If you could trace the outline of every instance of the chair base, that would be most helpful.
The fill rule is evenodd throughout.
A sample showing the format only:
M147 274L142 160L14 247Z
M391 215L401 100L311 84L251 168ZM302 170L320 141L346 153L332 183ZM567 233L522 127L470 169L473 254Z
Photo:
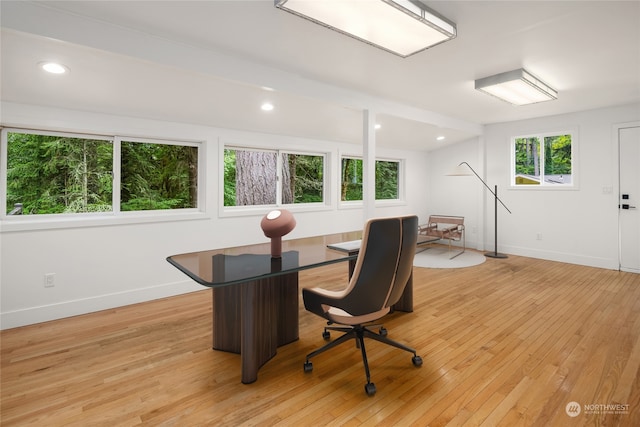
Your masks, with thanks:
M376 389L375 384L371 382L369 369L364 340L365 337L403 350L413 354L412 363L416 366L422 366L422 358L416 354L416 350L386 337L387 331L383 326L374 324L359 325L340 327L326 326L323 334L323 338L329 340L329 330L344 332L342 336L328 343L322 347L308 354L304 366L304 372L310 372L314 369L310 359L351 339L356 339L356 345L361 351L366 377L365 391L367 395L371 396L376 393ZM376 333L368 328L379 327L380 333Z

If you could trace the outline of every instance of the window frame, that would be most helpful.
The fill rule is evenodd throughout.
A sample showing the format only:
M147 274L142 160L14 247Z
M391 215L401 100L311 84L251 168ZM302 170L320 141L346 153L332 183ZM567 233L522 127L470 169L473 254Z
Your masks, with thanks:
M0 203L3 207L0 217L1 231L15 231L43 229L70 228L128 223L139 223L191 219L195 217L205 217L205 173L204 169L205 153L205 144L201 141L190 141L174 139L135 137L105 134L54 130L33 128L2 127L0 134ZM112 174L114 184L112 194L112 212L92 212L25 215L7 215L6 209L7 195L8 151L8 133L19 133L76 138L81 138L109 141L112 145L113 155ZM155 210L120 211L121 181L121 141L140 143L162 144L197 147L198 175L197 207L193 208L161 209Z
M532 191L538 190L551 191L561 190L562 191L579 189L578 168L578 131L574 128L565 128L563 131L556 131L534 132L514 136L510 138L510 145L509 156L510 168L509 189ZM546 182L544 170L545 165L544 152L544 139L547 137L556 137L563 135L571 135L571 182L566 184L562 183L554 184ZM540 184L516 184L516 140L526 138L538 138L540 142L541 174Z
M270 209L283 208L297 212L305 212L326 210L330 209L330 165L331 153L312 150L303 150L284 147L274 148L229 141L220 144L219 165L219 213L219 217L245 216L263 214ZM275 153L276 157L276 202L272 204L236 206L224 206L224 188L225 182L224 159L226 150L238 150ZM282 188L283 154L323 157L323 189L322 194L323 200L319 202L301 203L282 203Z

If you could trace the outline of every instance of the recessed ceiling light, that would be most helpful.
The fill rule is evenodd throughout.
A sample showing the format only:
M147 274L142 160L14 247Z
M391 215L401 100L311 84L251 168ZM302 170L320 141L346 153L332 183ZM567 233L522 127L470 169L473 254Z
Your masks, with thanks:
M68 68L65 66L61 64L53 62L42 62L39 64L42 69L50 73L55 74L63 74L67 72Z
M270 103L266 102L262 104L261 109L264 111L271 111L274 109L274 105Z
M439 141L441 141L445 139L445 136L438 136L436 139Z
M375 130L377 130L381 128L381 125L379 124L375 124L374 127Z

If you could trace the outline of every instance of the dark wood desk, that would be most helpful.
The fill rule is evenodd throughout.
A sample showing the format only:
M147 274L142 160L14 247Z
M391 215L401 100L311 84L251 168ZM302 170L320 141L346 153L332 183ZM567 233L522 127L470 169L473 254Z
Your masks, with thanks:
M330 250L327 245L360 239L361 231L282 241L282 258L274 259L270 257L270 243L203 251L170 256L166 260L201 285L212 288L213 298L213 349L240 353L242 369L241 379L244 384L256 381L259 368L276 354L278 347L297 340L299 336L298 318L299 308L298 271L340 262L353 261L357 258L357 252ZM409 283L402 300L394 307L397 311L412 311L412 290Z

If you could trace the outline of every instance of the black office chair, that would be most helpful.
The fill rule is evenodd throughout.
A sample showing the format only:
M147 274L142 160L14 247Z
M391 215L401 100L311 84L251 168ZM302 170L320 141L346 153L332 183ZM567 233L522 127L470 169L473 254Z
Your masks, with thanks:
M305 308L309 311L328 320L328 325L334 324L345 325L341 327L326 326L322 336L327 340L330 338L328 330L333 330L345 332L342 336L307 355L304 367L305 372L312 372L313 366L309 359L353 338L361 350L367 381L364 391L370 396L376 393L375 384L371 382L364 341L366 337L398 348L413 353L412 363L416 366L422 366L422 358L416 354L416 350L387 338L385 328L380 328L378 333L370 329L378 326L371 324L390 312L392 305L399 300L412 273L418 230L418 216L406 216L403 217L372 219L365 224L361 246L353 274L347 287L341 291L332 291L319 288L306 288L302 291Z

